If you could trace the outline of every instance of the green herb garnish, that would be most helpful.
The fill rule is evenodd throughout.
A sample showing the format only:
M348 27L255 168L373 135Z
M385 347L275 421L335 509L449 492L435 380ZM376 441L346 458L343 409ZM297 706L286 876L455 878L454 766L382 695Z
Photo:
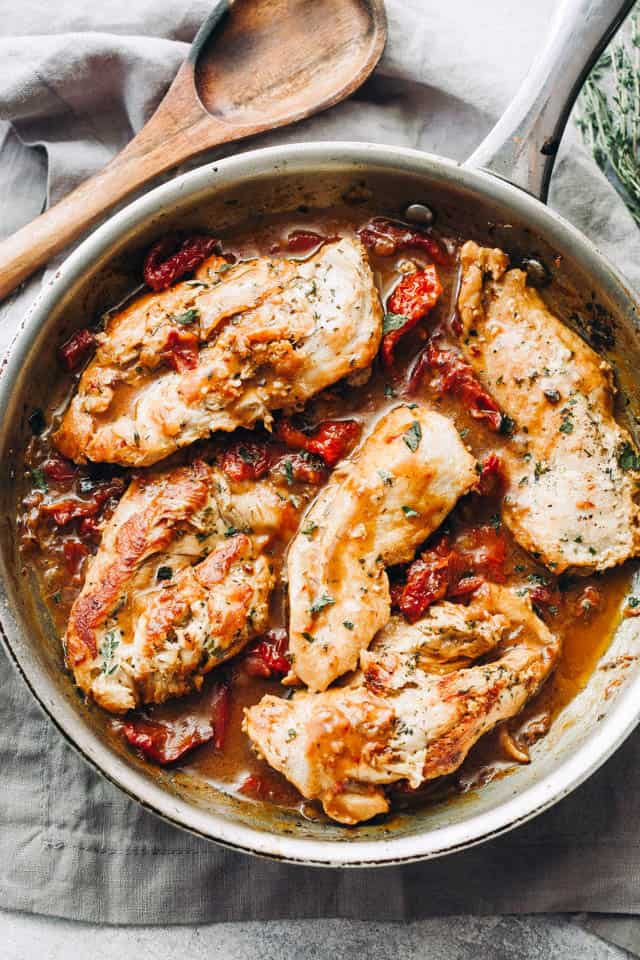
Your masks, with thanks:
M630 443L626 442L619 451L618 456L618 464L624 471L631 470L637 471L640 470L640 457L633 448Z
M399 329L406 325L408 321L408 316L403 315L390 312L384 314L382 332L385 335L391 332Z
M408 506L404 505L401 508L406 517L419 517L420 513L414 509Z
M324 593L311 604L309 611L312 616L316 616L324 609L328 606L335 604L335 599L328 594Z
M171 317L172 321L180 325L187 326L196 322L200 316L199 310L196 308L190 308L182 313Z
M383 481L384 485L390 486L394 483L394 478L392 474L387 471L383 469L379 469L377 472L380 477Z
M160 566L157 571L156 575L157 581L163 581L172 579L173 575L173 571L171 567L167 566Z
M29 472L34 487L44 492L48 492L48 483L42 468L39 467L35 468L31 468Z
M344 621L343 622L343 626L350 631L354 629L354 625L352 621L346 620Z
M404 434L403 437L405 443L412 452L416 452L421 441L422 437L422 432L420 424L417 420L414 420L411 425Z

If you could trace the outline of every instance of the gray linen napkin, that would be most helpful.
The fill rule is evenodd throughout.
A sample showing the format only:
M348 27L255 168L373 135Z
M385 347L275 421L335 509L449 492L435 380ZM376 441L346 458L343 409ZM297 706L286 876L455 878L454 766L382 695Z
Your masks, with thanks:
M229 852L171 828L136 805L88 768L70 749L40 711L0 651L0 761L3 783L0 799L0 898L3 907L94 921L141 923L326 916L398 920L445 913L576 912L640 914L640 773L640 736L635 735L591 781L538 820L492 843L442 861L372 872L315 870L272 863ZM179 5L166 0L113 0L88 7L82 0L58 0L53 24L51 4L41 0L23 0L0 17L0 232L11 232L106 161L140 127L162 95L210 6L205 0ZM519 5L510 0L462 0L445 6L438 0L387 0L391 38L383 61L376 74L352 100L323 115L240 147L316 139L354 139L403 144L463 159L480 140L511 98L548 26L555 0ZM593 238L636 286L640 287L640 241L637 229L614 191L586 156L571 130L565 139L552 190L552 205ZM0 309L0 349L5 346L40 283L37 277ZM632 929L624 927L628 945L639 945ZM604 934L615 940L614 918Z

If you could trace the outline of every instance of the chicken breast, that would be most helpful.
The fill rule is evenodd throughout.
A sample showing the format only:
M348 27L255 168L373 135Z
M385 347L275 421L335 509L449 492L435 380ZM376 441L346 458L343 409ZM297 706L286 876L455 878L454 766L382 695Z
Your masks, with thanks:
M410 626L395 618L376 638L370 650L361 654L362 670L351 684L321 693L298 692L288 701L269 695L245 712L244 727L259 755L291 781L306 798L320 800L327 815L344 824L355 824L390 809L384 786L402 780L417 789L424 781L454 772L480 737L500 722L516 715L549 675L559 656L559 641L533 611L528 599L520 598L506 588L486 584L467 608L446 603L433 606L421 623ZM440 669L492 650L491 661L438 674L432 671L433 659L440 660Z
M72 608L64 641L67 660L79 687L107 710L120 714L141 704L162 701L200 688L204 674L236 653L250 639L267 629L268 605L277 572L268 550L274 539L290 537L298 522L298 512L287 495L269 480L231 484L223 472L199 460L190 465L133 479L104 530L99 550L89 564L83 588Z
M458 304L464 332L463 349L479 380L514 422L514 436L505 453L509 485L504 500L504 519L519 543L557 574L567 570L584 574L609 568L639 553L640 539L637 498L640 458L628 432L617 424L613 415L614 384L611 367L578 336L551 313L535 289L527 286L525 272L508 268L508 258L502 251L482 248L471 242L464 244L461 255L462 279Z
M76 462L101 461L137 466L150 465L216 430L229 431L261 421L269 424L272 410L295 407L347 375L370 366L381 339L382 310L364 247L356 240L342 239L328 243L307 261L261 258L231 266L219 258L211 258L197 271L196 278L161 293L145 295L112 319L99 339L99 349L81 377L77 391L54 438L58 450Z
M452 422L420 405L402 405L382 418L353 460L335 473L303 520L300 530L290 547L288 558L290 619L289 630L294 674L312 690L324 690L336 678L357 666L359 654L390 617L389 583L385 567L411 560L417 547L439 526L460 497L476 483L475 460L464 447Z

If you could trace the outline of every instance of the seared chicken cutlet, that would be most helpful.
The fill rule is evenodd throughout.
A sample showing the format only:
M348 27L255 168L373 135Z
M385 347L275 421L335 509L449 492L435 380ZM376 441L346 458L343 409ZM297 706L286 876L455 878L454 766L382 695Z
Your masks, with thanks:
M343 239L327 243L307 261L261 258L231 266L215 257L201 265L194 281L187 281L161 293L144 295L111 320L101 336L97 353L84 372L54 441L61 453L77 462L94 461L136 466L150 465L216 430L228 431L271 420L271 411L300 405L319 391L346 376L369 366L378 350L381 336L382 311L366 252L357 240Z
M639 553L640 529L636 499L638 487L638 454L627 431L617 424L613 415L613 379L611 366L550 312L538 293L527 285L524 271L508 268L508 257L501 250L482 248L468 241L461 252L462 280L458 304L463 327L463 350L481 382L515 424L514 437L504 454L509 478L503 509L504 519L518 542L557 574L567 570L584 574L609 568Z
M236 653L246 642L267 628L269 599L275 580L274 563L267 550L273 539L290 536L297 523L297 510L270 480L231 484L223 472L198 460L190 465L133 479L104 530L99 550L89 564L83 588L72 608L65 638L66 658L79 687L107 710L121 714L144 703L160 702L199 688L206 673Z
M371 648L361 654L361 671L350 685L320 693L299 692L289 701L268 695L245 712L245 728L256 750L269 764L287 777L306 798L320 800L326 813L340 823L353 824L389 810L389 801L382 786L403 780L416 789L423 782L455 771L480 737L498 723L517 714L553 669L559 654L559 641L534 613L528 599L520 598L506 588L485 584L467 608L447 603L433 606L423 620L411 626L396 618L377 636ZM458 669L450 668L490 651L491 661Z
M464 447L452 422L420 405L400 406L380 420L355 458L336 471L303 520L300 531L291 544L288 557L290 620L289 631L294 673L312 690L324 690L335 678L356 667L360 653L390 617L389 583L385 567L411 560L417 547L439 526L461 496L476 483L475 460Z

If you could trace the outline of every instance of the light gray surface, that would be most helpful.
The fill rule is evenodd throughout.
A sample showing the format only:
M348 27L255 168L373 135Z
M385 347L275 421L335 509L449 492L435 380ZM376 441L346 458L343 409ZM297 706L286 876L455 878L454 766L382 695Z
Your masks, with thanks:
M509 100L546 28L555 0L519 5L510 0L490 0L480 8L473 0L459 0L447 7L434 0L389 0L393 16L390 47L381 70L364 95L315 120L270 138L270 142L342 136L370 140L372 127L380 141L408 144L463 159ZM183 951L193 956L262 957L387 956L474 957L622 957L623 952L610 948L565 919L448 918L403 925L334 921L207 925L190 928L101 928L98 936L97 927L25 915L0 915L0 958L37 956L41 960L72 955L102 957L176 956ZM142 22L155 25L147 32L184 42L208 5L204 0L184 5L171 20L176 5L115 0L93 8L74 0L57 2L55 25L43 11L51 8L41 0L25 0L1 20L2 34L34 34L47 30L92 31L92 62L108 56L110 34L128 38L121 46L129 50ZM144 100L113 101L113 91L106 91L107 110L95 112L92 139L86 154L71 150L71 170L66 166L64 141L83 135L82 123L75 125L84 98L66 105L59 128L54 125L60 101L52 103L48 145L50 191L55 197L118 145L116 122L123 138L139 124L179 58L173 45L160 40L132 86L150 92ZM552 200L571 220L591 231L611 258L636 282L640 276L636 231L612 191L593 189L594 173L591 163L577 153L574 136L565 146ZM5 194L17 199L9 216L3 203L3 227L7 229L36 212L44 194L46 169L41 152L24 150L10 135L3 151ZM10 42L1 63L12 82L29 62L37 75L48 77L52 64L40 39L30 37ZM61 37L54 62L62 70L78 52L78 36ZM24 92L13 85L14 104L25 104ZM90 84L76 84L78 94L92 90ZM21 128L29 141L29 122ZM76 895L82 898L82 884L78 882ZM33 134L32 144L44 138Z
M34 956L41 960L66 960L71 957L89 957L93 960L173 960L184 955L191 960L288 960L349 960L371 958L380 960L494 960L624 960L630 954L587 933L571 920L563 917L480 918L452 917L402 924L331 920L223 924L165 928L133 927L104 927L98 937L94 926L19 914L1 913L0 921L0 957L4 960L25 960Z

